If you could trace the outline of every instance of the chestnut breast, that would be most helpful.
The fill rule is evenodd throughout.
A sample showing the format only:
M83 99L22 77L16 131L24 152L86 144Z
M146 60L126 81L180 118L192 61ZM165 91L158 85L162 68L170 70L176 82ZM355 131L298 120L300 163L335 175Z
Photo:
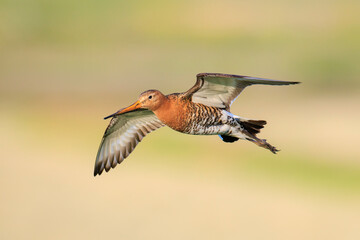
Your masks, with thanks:
M192 102L190 100L181 98L178 94L172 94L167 96L167 101L164 101L162 105L157 109L154 112L159 119L165 124L171 128L177 131L182 132L184 131L191 120L191 116L189 116L189 108Z

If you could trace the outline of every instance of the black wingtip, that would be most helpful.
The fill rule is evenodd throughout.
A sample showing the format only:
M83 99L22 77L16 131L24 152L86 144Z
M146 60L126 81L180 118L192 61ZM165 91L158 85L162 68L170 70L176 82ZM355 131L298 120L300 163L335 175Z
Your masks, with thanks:
M101 165L98 163L97 163L94 168L94 174L93 172L94 176L95 178L97 175L101 175L102 171L101 170Z
M96 169L94 170L94 174L93 174L95 178L98 174L100 177L101 173L101 172Z

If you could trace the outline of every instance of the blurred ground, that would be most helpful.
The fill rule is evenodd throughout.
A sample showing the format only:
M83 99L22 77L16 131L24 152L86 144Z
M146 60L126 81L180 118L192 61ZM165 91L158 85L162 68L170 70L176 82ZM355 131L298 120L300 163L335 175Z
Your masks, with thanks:
M7 239L237 239L359 239L360 203L360 179L359 118L360 36L359 1L254 1L245 3L234 1L105 1L19 1L0 2L0 124L1 128L0 175L0 239ZM155 88L167 93L185 91L193 85L198 72L223 72L285 80L302 81L301 85L285 87L255 86L245 90L233 105L232 112L245 117L268 120L268 124L260 135L283 151L274 155L247 142L223 143L217 136L205 137L184 135L165 128L150 134L121 165L99 177L92 176L96 152L107 123L101 118L133 102L142 91Z

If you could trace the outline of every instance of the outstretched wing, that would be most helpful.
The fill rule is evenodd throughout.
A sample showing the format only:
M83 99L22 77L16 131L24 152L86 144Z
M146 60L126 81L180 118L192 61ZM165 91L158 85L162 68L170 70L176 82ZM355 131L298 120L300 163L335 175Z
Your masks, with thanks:
M235 75L216 73L201 73L197 75L197 81L194 87L193 87L185 93L192 96L192 101L196 103L200 103L205 105L228 109L232 103L238 96L242 91L246 87L254 84L277 85L285 85L296 84L300 82L282 81L274 80L252 77L247 76Z
M130 154L145 135L165 125L158 119L154 113L148 110L139 109L135 111L128 112L112 118L105 132L98 151L95 164L94 175L95 176L102 173L105 168L106 173L112 168L119 164Z

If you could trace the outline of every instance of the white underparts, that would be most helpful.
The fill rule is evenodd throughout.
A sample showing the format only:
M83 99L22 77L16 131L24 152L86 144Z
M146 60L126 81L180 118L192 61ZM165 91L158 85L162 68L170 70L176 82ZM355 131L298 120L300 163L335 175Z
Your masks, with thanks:
M242 131L242 127L236 119L240 119L240 117L234 115L226 110L222 110L220 119L208 119L204 119L199 122L193 122L189 130L188 134L197 135L227 135L236 137L242 139L246 138Z

